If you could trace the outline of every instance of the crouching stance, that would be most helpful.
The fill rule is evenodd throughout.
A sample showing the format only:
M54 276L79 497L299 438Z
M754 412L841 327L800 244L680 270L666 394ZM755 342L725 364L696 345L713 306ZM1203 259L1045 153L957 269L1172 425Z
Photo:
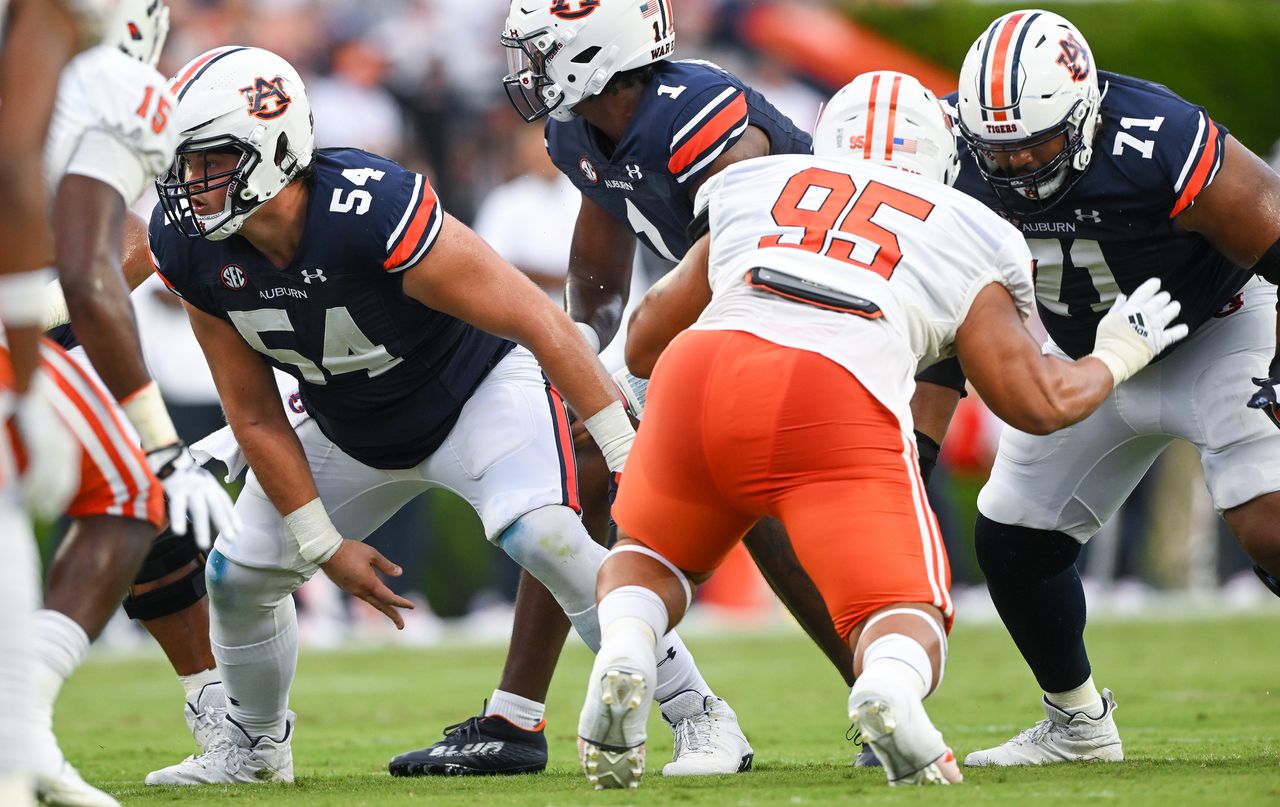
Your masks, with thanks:
M388 589L375 573L400 574L397 566L360 541L409 500L430 488L448 488L472 503L489 537L548 587L590 648L599 647L593 586L606 550L591 541L579 520L570 430L561 392L582 418L613 471L621 471L635 434L606 372L568 317L462 224L445 213L426 178L376 155L349 149L315 150L306 92L294 68L274 54L254 48L230 47L207 52L180 71L173 85L182 140L151 221L149 242L158 271L183 302L211 367L236 445L252 470L235 508L245 527L237 536L220 535L207 565L212 647L225 685L229 711L220 737L206 752L148 776L148 784L190 784L292 780L293 715L287 705L299 647L292 592L318 570L404 627L397 609L413 607ZM672 636L663 681L672 693L706 687L686 649ZM274 366L299 380L299 393L282 404L270 371ZM527 722L515 702L511 730L534 734L546 748L537 719ZM545 765L545 754L530 760L530 771Z
M985 207L948 187L958 170L954 139L938 101L913 78L894 72L860 75L830 101L818 125L814 156L772 156L733 165L702 186L695 207L702 235L678 268L650 291L632 319L626 361L639 376L654 368L645 415L614 509L622 538L602 568L596 585L602 640L578 726L585 775L597 788L637 786L644 769L645 720L657 669L655 647L688 609L692 586L706 578L758 517L779 518L791 535L797 556L822 593L838 633L851 645L856 681L849 696L849 714L879 756L890 783L959 783L961 771L921 703L942 680L952 614L947 557L921 480L910 405L916 372L954 353L995 413L1024 429L1051 431L1084 418L1120 383L1186 330L1168 327L1178 309L1153 281L1122 303L1104 323L1094 353L1074 363L1043 355L1022 322L1032 307L1031 258L1020 234Z

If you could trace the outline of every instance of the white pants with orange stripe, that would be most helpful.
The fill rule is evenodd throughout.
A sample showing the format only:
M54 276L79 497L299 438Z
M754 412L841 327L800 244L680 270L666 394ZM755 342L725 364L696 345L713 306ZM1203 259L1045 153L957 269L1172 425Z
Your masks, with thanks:
M56 383L55 409L83 447L80 486L67 511L72 518L100 515L116 516L147 521L159 528L165 519L163 487L150 470L131 425L92 368L81 347L69 353L50 341L44 340L41 347L42 364Z
M335 526L345 538L362 540L412 499L432 488L449 489L469 502L479 515L488 539L496 542L504 530L528 512L554 504L578 509L573 447L565 410L556 392L550 390L533 355L518 346L491 371L462 409L461 415L441 447L416 467L402 470L379 470L349 456L327 438L312 419L295 417L295 430L305 450L318 491ZM303 572L308 578L318 568L299 556L297 543L267 496L252 470L235 506L245 527L232 539L219 535L216 551L242 566Z

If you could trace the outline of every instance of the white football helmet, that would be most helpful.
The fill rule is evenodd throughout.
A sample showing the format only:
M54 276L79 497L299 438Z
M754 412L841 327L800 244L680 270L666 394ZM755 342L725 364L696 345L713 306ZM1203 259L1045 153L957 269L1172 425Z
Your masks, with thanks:
M1044 211L1061 197L1089 165L1100 116L1101 95L1091 50L1081 33L1062 16L1041 10L1020 10L999 17L975 42L962 64L957 98L961 133L973 150L979 168L1005 206L1022 213ZM1013 155L1046 145L1060 137L1064 145L1056 155L1028 171L1011 167Z
M310 167L315 153L312 114L301 77L287 61L268 50L233 45L208 51L185 65L169 83L178 101L176 120L181 139L170 171L155 184L168 219L185 237L222 240L235 233L255 210ZM227 200L220 211L206 215L196 214L191 199L225 187ZM208 175L205 155L216 152L239 155L234 169Z
M119 48L127 55L152 67L157 64L169 30L169 10L163 0L122 0L104 37L104 43Z
M511 102L527 122L547 115L564 122L574 117L573 108L581 99L598 94L614 75L662 60L673 53L675 40L671 0L512 0L501 41L508 50L509 74L502 80Z
M837 92L825 106L815 127L813 150L816 156L845 156L887 165L951 185L960 171L954 134L949 119L935 95L909 74L887 71L863 73Z

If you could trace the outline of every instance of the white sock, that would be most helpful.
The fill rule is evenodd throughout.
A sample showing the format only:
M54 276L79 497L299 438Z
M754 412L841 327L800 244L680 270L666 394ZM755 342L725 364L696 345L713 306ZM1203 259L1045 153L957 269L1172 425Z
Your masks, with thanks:
M863 653L863 671L857 680L861 681L873 666L882 662L894 662L895 664L883 667L885 674L895 674L902 678L904 683L911 689L917 699L922 700L930 692L933 682L932 666L927 651L915 640L905 635L896 633L881 636L874 640Z
M1082 712L1092 718L1099 718L1103 715L1104 707L1101 696L1091 676L1079 686L1063 692L1053 693L1045 692L1045 697L1049 702L1063 711L1073 715Z
M678 634L673 630L659 640L657 647L658 653L657 682L655 690L655 698L660 704L682 692L692 690L705 697L715 697L715 693L702 676L691 653L687 648Z
M219 643L228 639L224 631L216 629L211 644L228 697L228 713L250 737L267 736L278 739L285 735L288 696L296 668L298 647L296 614L292 597L285 596L266 618L268 628L273 626L277 633L267 640L251 644L236 646ZM212 614L215 623L218 618Z
M489 701L486 714L500 716L517 726L531 731L537 730L544 719L545 711L545 704L495 688Z
M202 689L209 684L222 682L219 670L215 667L186 676L178 675L179 681L183 687L187 702L195 703Z
M35 638L34 647L36 663L33 678L35 707L38 711L42 727L51 729L54 704L63 684L85 659L90 643L87 634L73 619L59 612L42 608L35 616Z
M566 611L566 615L575 631L592 653L599 653L601 640L600 627L596 605L592 604L589 608L576 612L571 613Z
M5 560L0 565L0 780L5 781L4 795L26 793L26 803L32 803L31 774L34 768L32 744L35 721L32 692L33 651L35 614L40 602L38 557L27 517L12 499L17 492L11 484L0 496L0 533L5 536ZM10 804L9 798L0 798L0 804ZM22 804L15 796L13 803Z
M598 615L601 633L601 652L608 646L611 656L621 655L625 656L645 652L652 653L657 639L665 631L668 620L667 610L661 598L652 590L643 586L629 585L615 589L607 594L598 604Z

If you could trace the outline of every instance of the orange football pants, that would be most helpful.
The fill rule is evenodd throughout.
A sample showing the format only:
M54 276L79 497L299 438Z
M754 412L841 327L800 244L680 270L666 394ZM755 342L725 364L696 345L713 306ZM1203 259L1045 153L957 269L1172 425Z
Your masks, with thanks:
M744 332L693 330L681 333L661 356L649 388L643 423L627 463L613 513L622 533L649 546L689 573L712 571L761 515L775 517L785 525L797 557L825 599L838 633L844 637L876 609L900 602L932 603L943 612L949 630L952 619L949 564L935 518L927 502L912 439L905 436L896 417L844 367L817 353L784 347Z

